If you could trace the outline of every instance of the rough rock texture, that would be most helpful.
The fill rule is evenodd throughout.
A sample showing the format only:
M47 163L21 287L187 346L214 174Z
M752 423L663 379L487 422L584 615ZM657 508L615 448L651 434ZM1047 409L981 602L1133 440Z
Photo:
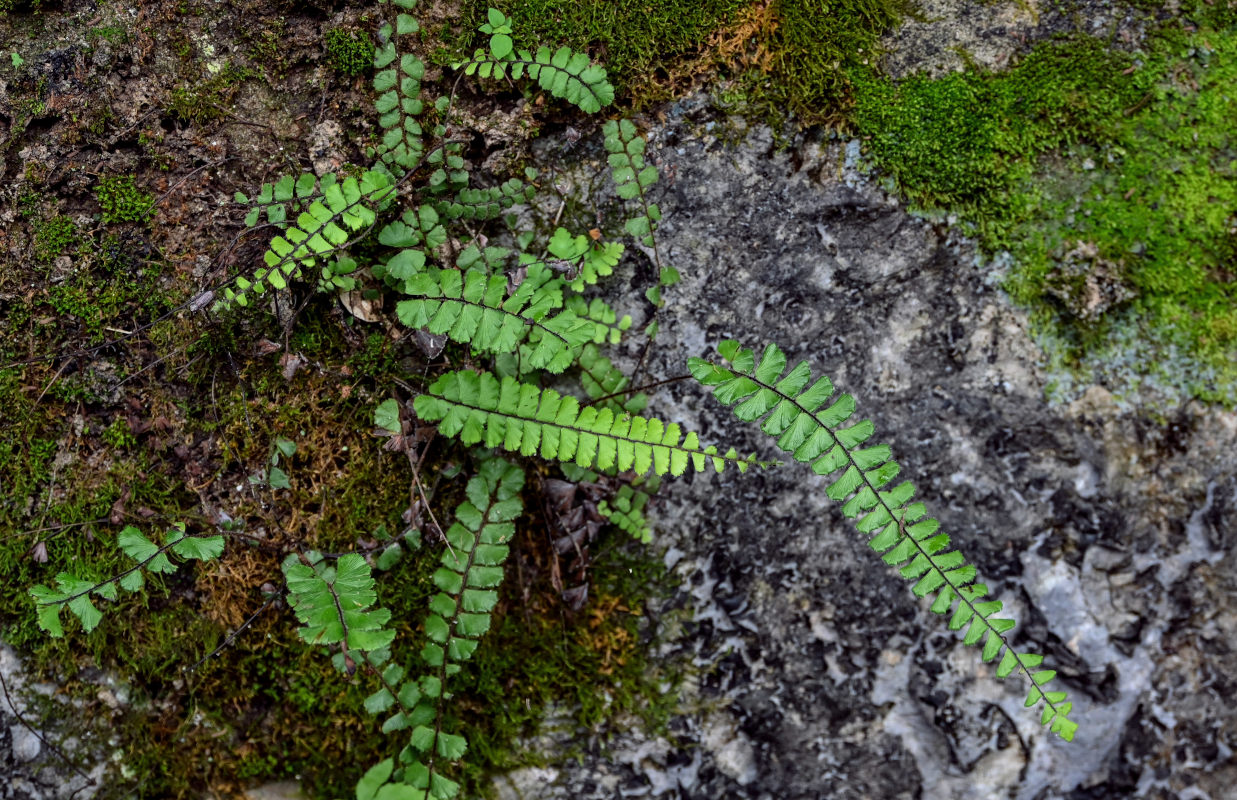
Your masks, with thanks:
M62 737L56 732L57 722L72 718L61 703L49 699L57 687L49 684L29 685L21 670L21 663L15 652L0 642L0 688L4 689L0 697L0 779L0 800L65 800L92 796L108 765L93 756L84 759L94 765L87 771L70 766L49 750L48 744L53 741L60 752L79 758L94 748L84 748L79 739ZM47 703L54 704L50 712ZM37 733L31 726L41 729Z
M671 607L687 605L695 615L672 645L699 667L668 740L627 734L579 764L519 773L502 782L504 796L738 798L1021 798L1232 797L1237 718L1230 706L1237 620L1230 603L1237 579L1230 554L1237 537L1237 415L1191 404L1168 420L1120 410L1100 386L1069 407L1049 407L1042 398L1045 379L1024 323L968 243L911 216L851 169L857 144L805 141L775 153L769 131L756 128L730 147L708 134L698 100L673 106L668 123L651 131L651 145L675 179L666 194L658 248L685 276L660 315L662 329L649 358L650 378L673 376L724 337L755 346L774 340L854 394L935 514L1020 621L1019 645L1045 654L1071 693L1081 730L1073 746L1044 733L1023 705L1025 685L1001 681L870 552L822 491L826 483L795 463L766 473L699 477L670 483L655 506L659 537L684 586ZM691 387L679 383L656 399L653 410L701 432L703 438L776 457L772 442Z
M892 77L901 77L913 73L936 75L963 70L970 64L993 70L1004 69L1015 54L1027 50L1034 42L1064 33L1079 33L1108 38L1115 47L1124 47L1140 40L1145 32L1145 19L1129 7L1104 0L1074 0L1070 2L1031 0L997 3L980 0L917 0L915 15L883 38L882 45L886 51L880 66Z

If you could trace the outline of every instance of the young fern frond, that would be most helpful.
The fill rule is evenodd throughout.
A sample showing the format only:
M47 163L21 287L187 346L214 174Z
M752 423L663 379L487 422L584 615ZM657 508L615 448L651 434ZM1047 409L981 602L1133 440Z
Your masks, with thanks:
M441 200L436 202L435 206L439 213L450 220L488 220L498 218L506 210L515 205L525 203L533 199L536 193L535 187L517 178L512 178L499 185L483 189L464 188L458 192L453 200ZM530 167L524 170L529 181L534 180L537 175L536 170Z
M164 545L156 545L135 527L126 525L117 536L117 546L136 562L134 566L102 582L97 582L65 572L56 575L56 589L39 584L29 590L36 604L38 626L54 638L64 636L59 612L66 607L81 623L84 632L89 633L100 623L102 614L92 601L91 594L113 602L117 597L117 587L130 592L140 591L144 585L143 569L158 574L174 573L178 567L168 559L168 552L187 560L210 560L219 557L224 548L224 537L220 535L205 536L186 534L184 523L176 523L165 533Z
M508 76L515 80L526 76L537 81L542 89L577 106L587 113L594 113L614 101L614 87L608 82L605 68L591 63L587 54L575 52L565 46L553 52L547 47L540 47L535 52L514 47L510 22L502 13L494 9L489 9L488 22L479 29L491 35L488 49L479 47L471 60L452 64L453 69L463 69L465 74L498 79Z
M416 55L406 52L401 55L396 45L396 38L415 34L419 29L418 21L407 13L398 12L394 27L389 22L381 26L377 34L382 46L375 49L373 86L377 95L375 108L379 115L379 125L383 132L381 142L373 148L370 154L398 172L412 171L420 164L424 156L423 129L417 118L424 110L424 102L420 99L421 83L425 73L424 64ZM396 3L403 8L412 7Z
M445 533L448 545L432 578L439 591L430 601L430 613L425 622L426 643L420 654L429 671L416 679L404 680L404 670L396 664L387 664L386 652L375 653L369 661L381 677L382 687L364 701L368 712L379 715L398 707L383 723L383 732L410 730L410 742L400 755L400 770L391 758L369 770L356 789L359 800L370 798L415 798L419 800L449 800L458 794L459 785L442 774L444 767L461 758L468 747L464 736L445 731L445 706L449 697L448 682L473 655L482 636L489 630L514 529L513 521L524 511L519 495L525 481L522 470L499 458L488 458L466 487L466 499L456 510L456 521Z
M659 206L650 200L649 191L659 178L657 167L645 162L646 142L630 120L607 121L603 126L604 143L618 196L623 199L639 201L639 213L625 222L625 230L651 251L654 264L658 271L658 283L646 290L646 297L657 309L665 305L661 295L662 288L672 286L680 280L677 269L662 264L654 233L662 216ZM649 337L656 336L657 323L654 319L647 328Z
M290 554L282 564L288 590L288 601L302 625L296 633L309 644L341 646L340 659L346 672L351 672L359 658L366 653L388 647L393 640L395 631L385 628L392 612L385 608L371 608L377 599L372 573L363 556L353 553L342 555L333 563L315 550L302 555Z
M607 243L593 242L583 235L572 236L569 231L560 227L554 233L547 245L547 251L562 263L560 268L569 274L570 285L573 291L580 292L587 286L595 285L601 277L610 276L621 259L624 249L622 243Z
M233 305L247 306L250 293L264 294L268 284L278 290L286 289L288 280L301 277L303 267L312 267L323 261L320 287L339 286L340 281L331 267L342 264L342 271L355 269L355 263L345 258L329 261L330 257L340 253L348 244L350 232L357 233L375 224L378 210L382 210L393 196L395 190L388 175L380 171L367 171L358 179L350 176L339 182L323 183L320 200L313 200L293 223L287 223L282 234L272 238L263 257L266 266L255 269L252 280L244 276L236 276L233 286L226 287L212 309L216 311L228 309ZM302 181L307 188L306 198L312 189L312 181ZM343 288L351 288L349 278Z
M939 522L927 517L924 504L910 501L915 489L909 481L886 490L900 472L888 445L863 446L875 432L870 420L847 424L855 410L855 398L843 393L826 407L835 390L828 378L813 379L809 365L803 361L787 372L785 354L773 344L767 346L758 363L751 349L742 349L736 341L725 341L717 348L731 369L696 357L688 361L691 374L745 422L763 421L761 430L777 439L778 447L820 475L838 476L825 492L834 501L843 502L842 511L849 519L859 518L856 526L887 565L898 567L903 578L915 581L911 591L919 598L933 596L932 612L951 615L948 625L954 631L966 628L963 640L966 645L982 645L982 660L989 663L1003 653L995 674L1002 678L1020 670L1032 685L1025 703L1029 707L1043 701L1042 723L1066 740L1072 740L1078 725L1067 717L1073 705L1066 701L1066 693L1044 688L1056 673L1051 670L1037 671L1043 656L1015 652L1005 634L1015 626L1014 620L993 617L1003 607L999 600L986 600L988 587L975 581L978 573L959 551L950 549L950 536L938 532Z
M502 275L490 275L482 269L470 269L466 271L433 269L414 275L403 283L405 293L416 297L398 302L396 312L401 322L410 328L423 328L434 334L445 334L455 341L468 344L478 350L499 353L516 351L533 330L541 334L529 349L528 358L530 366L558 373L572 365L580 348L600 335L607 336L605 327L570 310L551 316L550 312L563 306L562 295L557 280L547 280L550 275L545 266L534 266L515 292L507 298L507 278Z
M650 498L646 492L623 485L611 501L602 500L596 508L599 514L628 534L646 544L652 542L652 531L643 512Z
M640 476L647 473L681 475L690 467L702 472L709 463L720 473L728 463L744 472L751 464L765 465L752 457L742 458L732 449L720 455L714 445L701 450L696 433L683 434L678 423L666 424L657 419L614 413L610 408L583 407L576 398L504 377L500 380L487 372L457 371L444 374L413 402L415 411L424 422L439 422L439 433L458 438L464 443L503 448L527 456L539 456L548 460L571 461L586 469L633 471Z

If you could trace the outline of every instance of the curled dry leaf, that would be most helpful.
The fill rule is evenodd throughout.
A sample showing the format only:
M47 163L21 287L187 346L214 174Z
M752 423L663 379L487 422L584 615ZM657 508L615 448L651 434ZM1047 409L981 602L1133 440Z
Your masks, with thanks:
M369 298L364 297L362 291L348 291L340 294L339 299L341 304L346 311L356 318L369 323L379 322L381 318L381 297Z

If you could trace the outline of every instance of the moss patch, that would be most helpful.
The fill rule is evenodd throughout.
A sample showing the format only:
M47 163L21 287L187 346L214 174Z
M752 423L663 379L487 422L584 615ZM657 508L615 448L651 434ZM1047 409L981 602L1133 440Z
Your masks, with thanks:
M966 72L933 79L915 76L896 84L867 72L852 73L859 90L853 120L874 162L915 205L958 213L988 252L1009 251L1013 258L1006 286L1016 300L1030 306L1051 358L1064 371L1097 371L1121 392L1133 392L1148 375L1170 396L1182 393L1220 402L1237 403L1237 278L1232 262L1237 248L1237 147L1232 121L1237 115L1237 36L1232 29L1185 31L1173 25L1150 38L1142 54L1119 53L1100 40L1081 38L1040 46L1005 73ZM1070 377L1055 390L1067 391Z

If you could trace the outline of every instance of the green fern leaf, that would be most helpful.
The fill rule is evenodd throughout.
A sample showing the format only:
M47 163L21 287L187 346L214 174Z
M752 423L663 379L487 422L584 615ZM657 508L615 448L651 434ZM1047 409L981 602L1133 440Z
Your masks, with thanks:
M371 169L359 178L349 176L341 182L323 177L320 189L315 190L315 176L306 174L294 181L289 175L273 186L271 196L278 201L286 201L295 196L306 203L294 222L283 225L283 233L272 238L263 257L265 265L255 270L251 279L238 275L232 285L223 289L212 309L216 311L249 304L251 293L264 294L268 285L280 291L287 287L288 281L302 276L302 269L322 264L319 284L323 289L338 285L337 273L356 267L354 262L333 258L348 244L349 236L375 224L377 211L385 207L394 195L394 189L388 174ZM319 199L312 199L315 191L319 192Z
M364 652L387 647L394 638L394 631L384 628L390 617L390 611L384 608L370 609L377 597L371 572L363 557L356 554L344 554L333 564L319 553L311 551L302 556L295 554L289 555L282 564L288 590L288 600L302 626L297 633L309 644L343 644L346 651Z
M874 426L867 420L842 428L856 410L854 398L843 393L822 411L835 390L825 377L811 384L811 369L804 361L787 372L785 353L770 343L757 361L754 352L728 340L717 348L730 367L695 358L689 360L690 373L741 419L753 422L763 420L762 429L798 462L809 463L817 474L836 476L825 492L832 500L843 502L842 511L869 539L867 544L905 579L915 581L912 590L917 597L933 597L932 612L951 615L947 626L952 630L966 629L962 639L965 645L982 646L982 660L991 661L1004 652L996 674L1002 678L1021 670L1032 684L1026 705L1044 702L1043 723L1067 740L1073 737L1077 726L1066 717L1070 709L1063 692L1048 692L1043 688L1056 674L1050 670L1033 672L1043 657L1015 652L1004 635L1014 627L1014 621L993 616L1003 609L999 600L983 601L988 588L974 582L978 573L959 551L950 549L950 536L939 533L936 519L917 520L926 513L922 503L910 503L914 490L910 482L882 491L901 471L886 444L859 448L874 434Z
M633 471L639 475L648 473L682 475L689 466L700 472L710 463L719 473L729 463L744 472L751 464L765 465L752 457L742 458L732 450L720 455L714 446L701 450L696 433L684 435L677 424L637 416L617 415L609 408L581 407L577 399L505 377L501 380L488 373L460 371L446 373L413 402L417 416L428 422L439 422L439 431L469 444L498 447L527 456L538 455L549 460L572 461L586 469Z
M405 293L418 297L397 303L396 312L402 323L411 328L423 328L483 351L499 353L516 351L534 330L540 334L527 354L530 366L558 373L570 366L581 347L596 338L597 324L568 310L550 317L549 312L562 306L562 295L558 283L544 266L534 265L525 280L509 298L506 294L508 280L502 275L490 275L482 269L470 269L463 273L457 270L430 270L412 276L404 282Z

